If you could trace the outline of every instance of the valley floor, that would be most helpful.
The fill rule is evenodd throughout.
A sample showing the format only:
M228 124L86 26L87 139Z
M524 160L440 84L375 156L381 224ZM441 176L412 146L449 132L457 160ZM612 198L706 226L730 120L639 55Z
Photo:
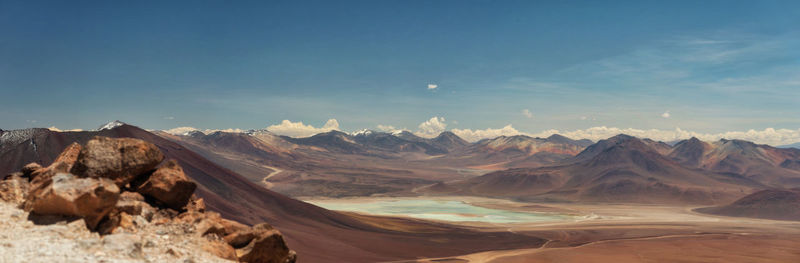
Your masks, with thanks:
M520 249L494 250L458 256L439 258L421 258L416 260L399 262L706 262L800 262L800 222L714 216L691 211L697 207L650 205L524 203L489 198L444 196L446 197L418 197L409 199L450 201L457 200L476 206L513 211L544 212L572 215L568 220L521 223L495 223L438 221L489 232L505 231L520 234L540 237L549 240L543 245ZM351 203L385 201L386 198L363 198L324 199L325 202Z

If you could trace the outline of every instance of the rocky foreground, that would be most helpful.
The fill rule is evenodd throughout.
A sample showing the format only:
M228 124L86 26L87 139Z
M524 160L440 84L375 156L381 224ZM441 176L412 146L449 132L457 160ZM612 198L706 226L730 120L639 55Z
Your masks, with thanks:
M207 262L232 261L249 262L295 262L296 254L287 247L281 234L266 223L250 226L221 218L218 213L206 211L202 198L197 198L193 193L197 185L185 175L179 164L174 159L163 162L164 156L156 146L139 139L95 137L84 146L73 144L68 147L47 168L35 163L27 164L21 171L7 175L0 185L0 228L0 252L9 262L97 262L102 261Z

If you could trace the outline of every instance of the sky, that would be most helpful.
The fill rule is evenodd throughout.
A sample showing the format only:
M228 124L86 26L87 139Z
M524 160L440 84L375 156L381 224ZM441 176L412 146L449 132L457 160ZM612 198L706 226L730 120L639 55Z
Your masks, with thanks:
M284 135L303 136L326 130L409 130L428 137L449 129L470 140L500 135L561 133L595 140L619 131L665 140L694 136L713 138L734 136L774 144L800 142L800 2L794 1L536 1L14 1L0 0L0 128L53 127L60 129L93 129L110 120L119 120L148 129L195 127L199 129L267 129Z

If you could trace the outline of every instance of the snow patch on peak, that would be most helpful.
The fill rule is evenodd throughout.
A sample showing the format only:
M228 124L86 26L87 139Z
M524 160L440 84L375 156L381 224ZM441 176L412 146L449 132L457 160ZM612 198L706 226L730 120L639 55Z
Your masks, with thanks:
M394 130L396 131L392 131L391 134L397 136L403 134L405 132L409 132L405 130Z
M99 128L98 127L98 131L106 130L110 130L120 126L124 125L126 124L118 120L115 120L104 125Z
M366 136L371 134L374 132L368 129L363 129L358 131L350 133L351 136L357 136L362 135Z

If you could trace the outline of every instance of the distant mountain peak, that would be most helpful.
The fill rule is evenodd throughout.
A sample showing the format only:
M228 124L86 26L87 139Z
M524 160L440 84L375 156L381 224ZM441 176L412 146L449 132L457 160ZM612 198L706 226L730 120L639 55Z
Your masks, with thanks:
M444 139L457 140L463 140L462 138L450 131L445 131L441 133L436 137L435 136L434 140Z
M546 138L547 139L568 139L570 138L557 134L552 134L552 135Z
M406 133L411 133L405 130L394 130L396 131L392 131L391 134L396 136Z
M335 130L331 130L331 131L320 133L313 136L342 136L346 137L349 136L348 134L341 131Z
M99 131L106 130L110 130L120 126L127 124L118 120L114 120L116 121L109 122L102 126L97 129Z
M368 136L374 133L374 131L367 129L363 129L361 130L350 133L352 134L349 135L354 136Z
M626 140L635 139L636 137L621 133L607 139L609 140L622 141Z

